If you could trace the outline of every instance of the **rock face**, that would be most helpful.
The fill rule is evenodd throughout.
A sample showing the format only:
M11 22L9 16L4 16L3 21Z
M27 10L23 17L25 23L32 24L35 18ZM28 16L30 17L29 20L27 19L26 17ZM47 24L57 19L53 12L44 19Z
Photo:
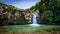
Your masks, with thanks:
M40 24L44 24L43 19L44 19L44 15L43 14L39 15L38 13L37 22Z
M32 16L30 12L29 14L29 10L19 9L13 6L8 5L1 3L0 4L1 4L0 7L0 25L9 25L22 24L31 24L32 22Z
M10 19L9 20L9 24L22 24L20 25L24 24L28 24L32 23L31 19L32 21L31 17L33 16L29 14L31 13L27 13L23 11L19 12L19 15L17 16L12 15Z
M29 14L31 13L25 13L25 18L28 22L30 25L32 22L32 15Z

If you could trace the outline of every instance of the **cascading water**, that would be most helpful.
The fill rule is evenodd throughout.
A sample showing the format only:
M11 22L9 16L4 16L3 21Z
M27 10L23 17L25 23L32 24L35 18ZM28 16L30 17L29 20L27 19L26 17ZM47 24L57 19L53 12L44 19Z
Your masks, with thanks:
M37 20L36 15L33 15L33 23L31 24L37 24Z
M32 20L32 24L29 25L35 26L39 26L39 24L37 24L37 17L36 19L37 15L34 14Z

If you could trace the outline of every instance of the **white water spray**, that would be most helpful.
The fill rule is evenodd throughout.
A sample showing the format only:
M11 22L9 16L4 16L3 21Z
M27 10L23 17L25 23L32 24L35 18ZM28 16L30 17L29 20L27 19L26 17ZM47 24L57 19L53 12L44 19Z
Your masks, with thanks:
M37 15L34 14L32 20L32 24L29 25L33 26L39 26L39 24L37 22Z
M36 15L33 15L33 23L31 24L37 24L37 20Z

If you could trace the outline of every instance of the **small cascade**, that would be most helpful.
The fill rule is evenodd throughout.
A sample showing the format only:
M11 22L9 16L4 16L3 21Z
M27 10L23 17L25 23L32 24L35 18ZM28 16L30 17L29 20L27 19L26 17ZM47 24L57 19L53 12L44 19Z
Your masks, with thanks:
M38 16L34 15L33 16L33 23L31 24L37 24L37 18L36 17Z
M32 20L32 24L29 25L35 26L39 26L39 24L37 22L37 15L34 14Z

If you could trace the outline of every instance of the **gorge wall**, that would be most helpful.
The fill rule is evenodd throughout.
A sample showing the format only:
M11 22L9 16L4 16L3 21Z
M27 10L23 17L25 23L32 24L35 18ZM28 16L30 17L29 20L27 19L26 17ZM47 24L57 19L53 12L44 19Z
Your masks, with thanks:
M7 5L0 2L0 25L11 25L24 24L31 24L32 23L31 19L32 21L32 17L31 12L30 14L28 10L26 10L17 8L11 5Z

